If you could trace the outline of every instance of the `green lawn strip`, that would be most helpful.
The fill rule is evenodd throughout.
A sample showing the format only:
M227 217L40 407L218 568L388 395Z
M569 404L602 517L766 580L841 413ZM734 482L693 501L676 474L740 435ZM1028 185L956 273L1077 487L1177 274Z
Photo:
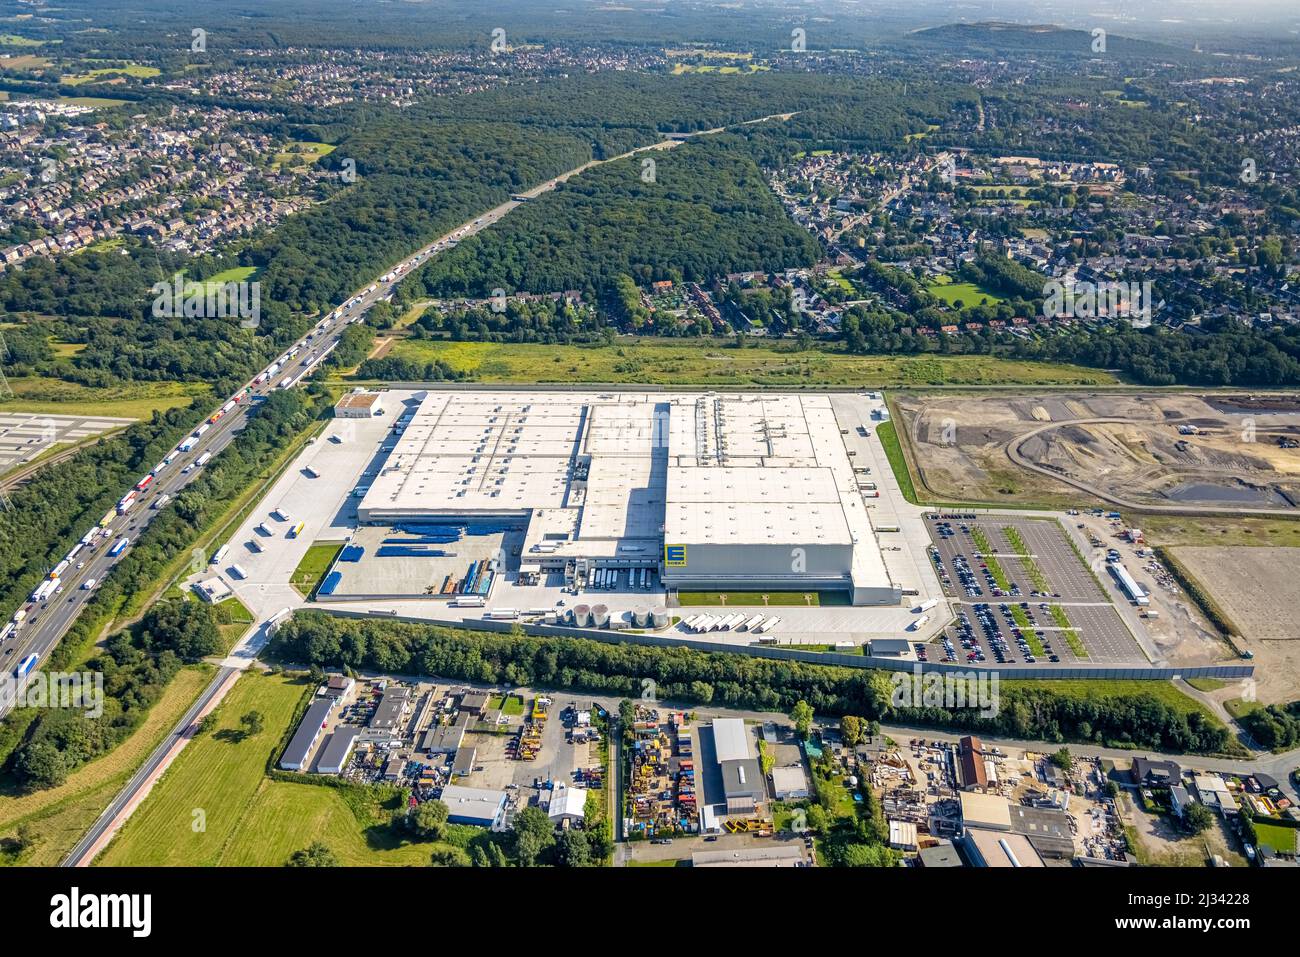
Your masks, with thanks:
M1208 693L1220 690L1225 687L1227 683L1219 679L1206 677L1186 678L1187 684L1199 691Z
M1045 576L1032 557L1028 548L1015 526L1006 526L1002 529L1013 551L1017 554L1023 567L1035 590L1049 593L1053 592Z
M292 575L290 582L293 587L306 597L313 598L318 588L344 546L342 541L313 542Z
M971 535L997 586L1004 592L1010 592L1010 584L999 562L993 555L994 550L985 533L977 526L971 526Z
M876 432L903 495L910 504L919 504L918 498L893 419L877 424Z
M822 595L817 592L772 592L732 592L724 593L702 592L680 592L677 597L680 606L711 606L724 607L728 605L744 607L769 605L774 606L815 606L831 603L822 601Z
M1059 605L1052 604L1049 610L1058 627L1062 629L1062 634L1074 654L1081 659L1085 659L1089 657L1078 630L1072 625L1064 608Z
M1009 609L1013 620L1020 629L1029 647L1031 653L1035 656L1040 656L1046 653L1041 641L1037 636L1033 625L1029 622L1028 613L1017 604L1009 604Z

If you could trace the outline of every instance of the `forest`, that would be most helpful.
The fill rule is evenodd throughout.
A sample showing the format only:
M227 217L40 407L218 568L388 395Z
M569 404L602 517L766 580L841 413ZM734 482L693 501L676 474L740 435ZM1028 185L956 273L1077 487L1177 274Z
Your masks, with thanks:
M816 241L787 217L756 164L732 143L712 139L663 151L655 151L599 166L516 210L496 227L468 238L409 279L403 296L486 297L496 288L534 292L582 291L588 302L603 295L618 275L629 275L643 286L657 280L700 281L733 272L810 266L821 255Z

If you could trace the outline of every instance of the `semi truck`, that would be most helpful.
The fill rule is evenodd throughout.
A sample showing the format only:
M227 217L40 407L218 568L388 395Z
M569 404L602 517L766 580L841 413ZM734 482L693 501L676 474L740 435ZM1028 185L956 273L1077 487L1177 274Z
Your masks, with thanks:
M153 509L160 509L170 501L170 495L166 494L161 494L154 502L152 506Z
M198 467L203 467L212 457L212 452L205 452L196 460L195 465Z
M288 535L289 538L296 538L301 534L305 527L305 522L299 521L290 531Z
M29 675L36 665L38 658L36 654L30 654L23 658L14 671L15 678L22 679Z
M224 544L218 548L210 560L210 565L217 566L229 552L229 544Z
M129 537L122 537L116 542L108 552L109 556L115 558L119 556L123 553L130 543Z
M117 506L117 512L119 515L124 514L135 504L136 498L136 492L133 490L121 499Z
M920 603L917 610L923 613L928 611L938 605L938 599L928 599Z

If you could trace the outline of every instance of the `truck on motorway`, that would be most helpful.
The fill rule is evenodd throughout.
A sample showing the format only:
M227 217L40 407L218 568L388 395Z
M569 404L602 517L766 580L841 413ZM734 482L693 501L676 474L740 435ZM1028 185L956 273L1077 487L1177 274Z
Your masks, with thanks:
M93 589L97 581L96 579L92 578L87 580L82 584L81 589L88 591Z
M110 549L108 553L109 556L115 558L119 556L123 553L130 543L130 539L124 536L117 541Z
M291 387L292 383L292 377L286 377L279 382L278 388L283 390Z
M214 566L219 564L229 552L229 544L227 543L218 548L210 560L210 565Z
M23 679L32 672L37 662L38 658L36 654L30 654L23 658L14 671L14 677L18 679Z
M193 450L197 443L197 438L190 436L183 440L178 447L178 451L182 453L187 453Z
M170 495L164 493L157 498L152 504L152 508L156 510L160 509L170 501Z
M222 414L227 414L235 408L236 400L232 399L224 404L221 409Z
M212 457L212 452L205 452L196 460L195 465L198 467L203 467Z
M289 532L287 537L292 538L296 538L301 534L305 527L305 522L299 521Z
M136 492L133 490L121 499L117 506L117 512L119 515L124 514L135 504L136 498Z
M103 529L110 525L117 513L115 509L106 513L101 519L99 523L99 528Z
M191 434L196 438L200 438L212 427L207 423L203 423Z
M16 631L16 625L11 621L0 627L0 643L6 640Z
M137 483L135 487L137 491L144 491L153 482L154 478L153 473L145 476Z
M59 579L65 570L69 567L70 563L69 559L64 559L55 565L48 574L48 579Z
M90 529L80 540L82 545L89 546L92 544L98 535L99 531L98 527Z

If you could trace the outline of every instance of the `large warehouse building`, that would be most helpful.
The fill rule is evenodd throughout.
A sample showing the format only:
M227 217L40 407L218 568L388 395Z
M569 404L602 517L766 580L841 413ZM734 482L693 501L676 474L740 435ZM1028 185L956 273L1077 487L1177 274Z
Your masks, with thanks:
M361 502L358 513L363 523L511 521L524 530L521 572L564 572L568 580L582 582L599 569L653 568L669 589L847 590L854 604L897 604L901 589L890 581L842 434L860 423L839 423L828 396L675 393L471 392L432 391L425 398Z

